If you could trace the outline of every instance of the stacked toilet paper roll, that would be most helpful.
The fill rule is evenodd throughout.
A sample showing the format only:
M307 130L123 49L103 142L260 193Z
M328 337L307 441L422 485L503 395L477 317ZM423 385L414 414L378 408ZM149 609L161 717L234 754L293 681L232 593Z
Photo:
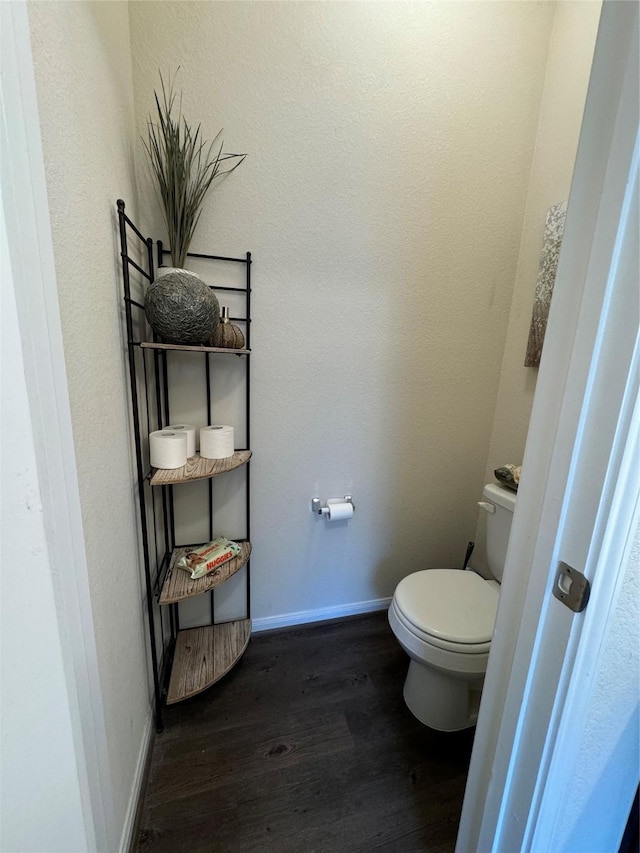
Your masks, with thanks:
M194 456L196 452L196 427L190 424L174 424L166 427L164 431L183 432L187 437L187 457L190 458Z
M235 448L234 441L234 430L233 426L223 425L211 425L200 429L200 454L202 458L219 459L223 459L233 456Z
M152 467L166 469L175 469L184 466L187 460L187 433L166 429L152 432L149 436L150 463Z

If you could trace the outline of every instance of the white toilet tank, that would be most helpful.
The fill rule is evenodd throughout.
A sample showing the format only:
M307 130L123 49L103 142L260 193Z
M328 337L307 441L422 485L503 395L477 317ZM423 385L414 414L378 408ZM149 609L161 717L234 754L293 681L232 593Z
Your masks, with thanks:
M506 488L496 484L487 484L483 491L483 501L494 507L496 511L491 511L488 507L484 507L487 512L486 541L487 565L495 580L502 581L503 574L512 521L516 503L516 493Z

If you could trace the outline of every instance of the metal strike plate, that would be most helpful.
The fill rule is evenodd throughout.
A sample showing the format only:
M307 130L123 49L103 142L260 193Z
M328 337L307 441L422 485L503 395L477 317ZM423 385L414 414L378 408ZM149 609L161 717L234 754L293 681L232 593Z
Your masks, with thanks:
M580 612L584 610L587 605L590 594L590 584L587 578L580 572L561 561L559 564L554 583L553 590L553 595L574 612Z

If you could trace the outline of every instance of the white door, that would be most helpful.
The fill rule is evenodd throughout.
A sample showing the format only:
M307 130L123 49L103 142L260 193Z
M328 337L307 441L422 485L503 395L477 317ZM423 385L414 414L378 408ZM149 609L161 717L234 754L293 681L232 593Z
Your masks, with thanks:
M497 620L456 851L563 851L616 853L638 782L637 540L639 477L638 373L640 369L638 335L638 4L604 2L568 211L565 234L530 428ZM592 586L591 598L583 613L574 613L551 594L560 560L587 576ZM619 671L610 671L612 642L624 653Z

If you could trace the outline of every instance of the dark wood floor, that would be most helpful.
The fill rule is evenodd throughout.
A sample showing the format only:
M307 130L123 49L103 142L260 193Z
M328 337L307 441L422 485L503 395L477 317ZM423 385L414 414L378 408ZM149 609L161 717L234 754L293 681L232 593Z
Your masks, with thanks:
M348 851L445 852L454 848L474 730L453 734L437 734L418 723L403 704L402 687L408 660L392 635L384 613L330 624L254 636L241 662L226 678L198 697L167 709L165 731L156 737L146 794L139 822L138 853L196 853L200 851L272 851L280 853L344 853Z

